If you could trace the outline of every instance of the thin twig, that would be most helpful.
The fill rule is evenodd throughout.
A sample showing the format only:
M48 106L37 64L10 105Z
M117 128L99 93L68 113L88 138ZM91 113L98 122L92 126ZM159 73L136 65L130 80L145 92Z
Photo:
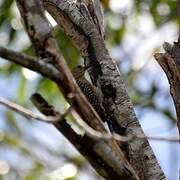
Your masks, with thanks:
M179 142L179 138L177 136L171 137L165 137L159 136L147 135L145 136L142 134L127 136L122 136L116 133L110 134L106 133L102 133L98 131L97 131L92 128L85 122L82 119L77 112L73 109L71 109L71 112L74 117L76 121L80 126L84 128L85 132L92 137L95 138L103 139L104 140L115 139L121 142L126 142L134 140L136 138L141 138L139 139L147 138L152 140L167 141L175 142Z
M115 139L118 141L122 142L126 142L134 140L136 138L141 138L139 139L147 138L151 140L162 141L179 142L179 138L177 136L171 137L167 137L148 135L144 136L143 134L134 135L130 136L122 136L118 134L115 133L111 134L106 133L102 133L92 128L84 121L82 119L79 115L74 109L73 106L70 106L66 111L64 114L55 116L44 116L40 114L36 114L29 110L13 102L8 100L1 97L0 98L0 104L1 104L14 111L29 119L34 119L40 121L42 121L48 123L56 123L61 121L71 112L76 121L85 131L90 137L98 139L106 140Z
M34 119L40 121L46 122L49 123L53 123L61 121L64 117L65 116L67 115L67 111L69 114L70 109L67 110L64 115L60 116L45 116L40 114L36 114L29 110L13 102L3 98L4 97L0 97L0 104L1 104L14 111L29 119Z

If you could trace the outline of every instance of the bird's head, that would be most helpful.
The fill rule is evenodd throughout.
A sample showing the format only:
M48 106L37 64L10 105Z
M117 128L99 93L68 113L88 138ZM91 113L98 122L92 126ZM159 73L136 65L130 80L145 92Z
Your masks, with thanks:
M75 79L78 79L84 77L85 72L89 67L90 66L85 66L80 65L76 66L76 67L72 69L72 73Z

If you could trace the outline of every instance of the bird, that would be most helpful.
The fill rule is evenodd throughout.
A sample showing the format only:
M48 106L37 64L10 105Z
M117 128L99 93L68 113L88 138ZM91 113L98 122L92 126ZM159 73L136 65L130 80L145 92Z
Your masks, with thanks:
M92 106L96 111L100 117L103 122L106 122L111 133L117 133L121 135L125 135L126 132L125 131L126 129L120 126L119 125L115 118L110 114L108 114L107 109L109 107L104 107L103 102L103 93L95 86L88 81L85 77L85 72L92 66L90 65L85 66L79 65L76 66L76 67L71 70L73 76L76 81L76 82L85 96Z
M85 77L85 74L86 70L91 66L85 66L79 65L74 68L73 68L71 72L72 72L74 79L75 77L76 82L85 96L92 106L96 111L101 118L103 122L105 122L106 116L105 110L102 104L102 94L98 89L98 88L90 83Z

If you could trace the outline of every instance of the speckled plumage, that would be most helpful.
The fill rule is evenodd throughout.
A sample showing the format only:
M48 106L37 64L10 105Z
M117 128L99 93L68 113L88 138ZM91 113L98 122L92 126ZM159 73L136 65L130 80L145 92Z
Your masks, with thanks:
M95 86L90 83L85 77L85 72L86 68L80 65L79 65L73 69L72 72L73 75L77 83L81 90L84 94L90 103L99 115L104 122L106 118L105 114L105 111L102 105L102 102L100 94Z

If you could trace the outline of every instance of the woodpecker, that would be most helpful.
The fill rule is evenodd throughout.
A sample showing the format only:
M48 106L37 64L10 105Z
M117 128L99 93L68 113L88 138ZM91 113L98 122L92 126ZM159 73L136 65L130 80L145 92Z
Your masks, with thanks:
M108 126L110 131L113 132L123 135L125 135L125 128L119 126L115 118L110 114L108 114L103 105L103 97L101 91L97 89L97 87L91 84L85 77L85 71L91 66L84 66L78 65L78 66L72 69L72 73L77 83L81 90L84 94L90 103L96 111L101 118L103 122L107 122Z
M101 94L96 87L89 82L85 77L85 71L90 67L88 66L84 66L78 65L78 66L73 69L72 68L72 73L77 83L81 90L84 94L90 103L93 107L104 122L106 121L106 118L105 111L102 104L102 98Z

